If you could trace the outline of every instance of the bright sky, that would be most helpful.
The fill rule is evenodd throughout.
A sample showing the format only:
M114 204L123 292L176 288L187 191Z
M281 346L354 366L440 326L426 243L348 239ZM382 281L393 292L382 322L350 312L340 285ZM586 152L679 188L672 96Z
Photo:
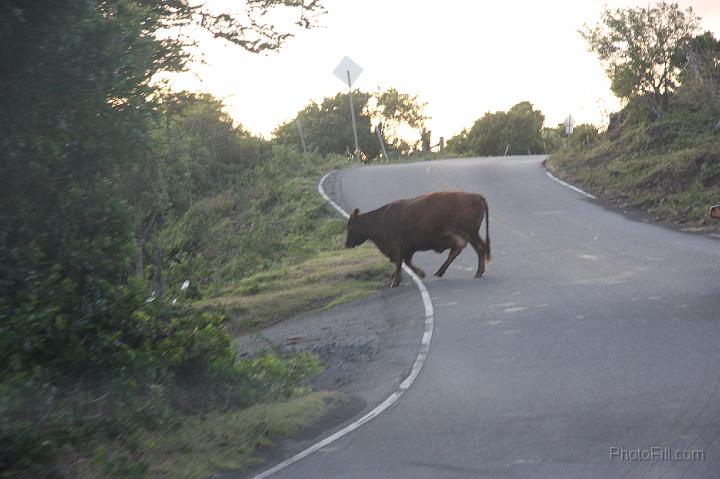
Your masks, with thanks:
M365 69L354 86L367 91L391 87L406 93L419 94L421 100L428 103L429 125L435 142L440 135L448 139L488 111L505 110L519 101L528 100L544 112L547 126L555 126L571 113L577 122L605 123L608 113L618 109L619 104L610 91L604 71L577 31L585 23L596 25L605 4L612 8L649 5L647 0L515 0L479 1L366 0L359 2L344 0L323 0L328 13L319 17L320 28L296 32L281 51L264 55L253 55L220 40L202 37L201 45L206 64L193 66L192 72L174 79L175 88L209 92L224 99L229 113L248 130L268 136L277 125L292 118L312 100L317 101L348 89L331 73L346 54ZM682 9L691 6L701 18L701 27L720 37L720 0L679 0ZM210 0L208 4L232 4L227 0Z

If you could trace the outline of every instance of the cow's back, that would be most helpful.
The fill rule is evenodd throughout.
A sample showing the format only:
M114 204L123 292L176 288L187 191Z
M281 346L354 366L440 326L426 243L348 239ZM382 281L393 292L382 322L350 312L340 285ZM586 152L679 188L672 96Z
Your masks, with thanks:
M437 192L420 196L410 200L404 200L395 203L396 207L393 216L397 218L399 229L404 241L414 249L446 249L451 246L447 242L450 235L466 236L471 230L477 232L482 222L486 206L486 202L483 196L478 194L461 192Z

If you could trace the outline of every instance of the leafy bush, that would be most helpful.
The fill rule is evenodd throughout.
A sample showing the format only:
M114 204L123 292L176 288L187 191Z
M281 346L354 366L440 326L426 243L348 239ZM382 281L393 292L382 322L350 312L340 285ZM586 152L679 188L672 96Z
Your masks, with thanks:
M128 442L135 432L146 429L171 427L180 421L182 413L246 407L261 401L290 397L319 366L315 356L303 355L284 357L271 354L251 359L240 359L232 338L226 331L220 318L204 315L199 317L189 314L164 317L135 313L133 334L138 343L131 347L121 341L118 347L123 353L124 365L113 370L100 370L79 379L53 375L48 368L6 375L0 387L0 472L14 470L46 470L58 451L67 446L81 450L87 447L86 441L113 440L120 438Z

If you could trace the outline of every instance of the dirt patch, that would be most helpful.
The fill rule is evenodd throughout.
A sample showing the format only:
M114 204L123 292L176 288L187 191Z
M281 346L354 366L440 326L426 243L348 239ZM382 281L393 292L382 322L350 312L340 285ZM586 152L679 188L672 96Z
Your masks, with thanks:
M271 325L258 332L239 336L236 341L243 356L253 356L267 350L274 350L282 352L312 352L320 356L325 371L311 381L315 389L337 390L353 395L360 395L370 404L376 398L366 392L383 388L391 391L401 381L410 369L419 349L424 325L424 313L422 303L414 285L408 281L406 285L398 289L380 291L365 298L340 305L330 310L305 313L292 319Z
M319 437L328 435L365 414L388 397L408 374L419 351L424 328L424 309L416 287L408 280L401 288L380 291L365 298L340 305L330 310L306 313L289 320L267 327L259 332L237 337L237 343L243 355L253 356L269 349L284 352L310 351L318 355L324 364L324 371L310 382L315 389L339 391L344 394L343 402L331 408L331 413L296 437L284 441L269 457L266 463L249 471L231 473L221 476L226 479L249 477L284 458L296 453L317 441Z

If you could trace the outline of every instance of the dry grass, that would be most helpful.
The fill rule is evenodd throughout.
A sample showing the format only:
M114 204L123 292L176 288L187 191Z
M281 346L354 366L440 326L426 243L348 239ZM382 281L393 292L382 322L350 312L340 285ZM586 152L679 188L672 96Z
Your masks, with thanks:
M221 310L229 320L228 326L235 334L254 330L302 312L331 307L343 302L359 298L385 285L392 271L383 257L370 244L359 248L328 251L291 266L280 267L252 275L226 287L216 297L195 302L193 308Z
M244 470L265 460L264 454L278 439L294 436L311 427L344 405L349 398L341 393L323 391L304 394L286 401L256 405L245 409L225 412L214 412L201 416L192 416L183 420L179 427L152 433L146 433L138 440L139 450L130 453L127 448L112 444L107 448L101 448L114 464L127 463L126 471L137 461L144 462L146 477L188 479L205 478L220 471L229 470ZM120 471L116 468L111 472L106 469L106 461L81 461L66 471L68 476L83 479L115 476ZM123 477L134 476L126 472Z

